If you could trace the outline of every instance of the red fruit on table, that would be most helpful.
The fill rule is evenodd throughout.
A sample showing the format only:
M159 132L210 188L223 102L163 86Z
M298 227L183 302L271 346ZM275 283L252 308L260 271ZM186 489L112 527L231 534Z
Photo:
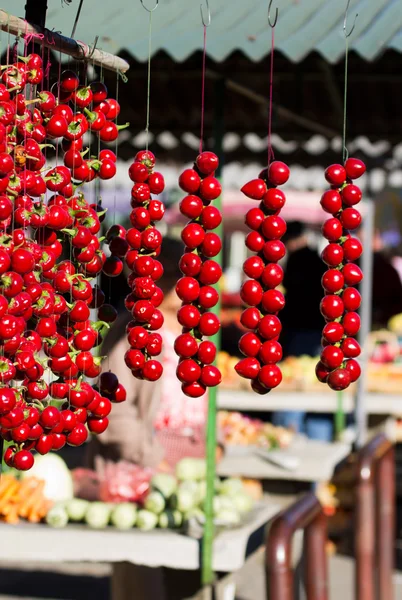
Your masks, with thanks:
M238 345L239 349L243 355L251 357L256 357L260 350L262 344L260 338L255 334L250 332L243 335L240 339Z
M341 297L344 304L345 310L350 311L356 311L360 307L361 301L361 296L357 289L351 287L347 287L344 291Z
M260 312L257 308L249 307L242 312L240 319L241 324L248 329L255 329L258 325L261 318Z
M197 398L203 396L206 392L206 387L199 382L197 381L189 384L183 383L182 386L182 390L184 394L190 397Z
M176 292L179 298L184 302L189 303L194 302L198 298L200 291L200 286L197 280L191 277L182 277L177 283L176 288Z
M284 257L286 253L286 249L284 244L279 240L270 240L265 243L262 251L267 261L272 262L278 262Z
M283 355L281 346L279 342L272 340L263 343L260 348L259 352L258 357L263 364L275 364L281 361Z
M177 366L176 373L178 380L182 383L192 383L199 380L201 373L201 367L196 361L191 358L186 358L180 362Z
M249 198L255 200L262 200L267 190L267 187L265 183L262 179L254 179L245 184L241 189L241 192Z
M354 286L360 283L363 279L363 275L361 269L356 265L352 263L348 263L343 267L342 271L344 278L346 286Z
M324 211L331 214L335 214L339 212L342 208L342 198L340 194L337 190L328 190L322 195L320 203Z
M179 176L179 185L183 191L189 194L194 194L198 191L200 187L201 181L200 177L196 171L192 169L187 169Z
M261 279L263 285L270 289L276 288L277 286L281 284L283 280L284 274L282 267L278 264L274 263L269 263L265 268L262 274Z
M240 291L240 295L243 302L251 306L255 306L259 305L262 299L263 295L263 290L261 286L257 281L253 280L246 280L243 284Z
M31 452L24 450L20 450L14 454L12 463L15 469L22 471L26 471L32 468L34 462L34 458Z
M263 365L258 375L258 380L262 385L268 389L272 389L276 387L281 383L282 379L282 374L280 368L276 365L273 364Z
M342 324L346 335L349 336L356 336L360 328L360 319L359 315L355 312L349 312L344 315L342 320Z
M342 263L344 256L344 250L342 246L338 244L334 243L329 243L323 250L321 256L323 261L330 267L335 267Z
M285 221L279 216L274 215L266 217L261 227L261 232L267 239L272 240L276 240L281 238L286 232L287 227Z
M350 359L346 361L345 368L349 373L351 382L354 382L360 377L361 373L361 368L358 362L354 359Z
M197 358L201 363L205 365L211 364L215 361L217 351L214 343L210 341L206 340L200 343L197 354Z
M290 173L289 167L284 163L280 161L274 161L269 165L268 172L268 176L269 182L275 186L279 186L284 184L288 181Z
M281 291L273 289L271 289L264 292L261 302L261 307L264 312L275 314L284 308L285 304L285 297Z
M331 344L335 344L341 341L344 334L344 328L342 324L337 322L329 322L324 326L323 331L323 336L327 342Z
M360 212L356 209L351 207L347 207L349 208L344 209L340 217L340 220L345 228L345 229L350 230L354 230L358 228L361 224L362 219Z
M235 366L236 373L242 377L248 379L257 379L258 375L261 368L260 362L255 358L249 357L240 360Z
M222 379L221 373L217 367L213 365L205 365L201 370L200 382L203 386L208 387L214 387L220 384Z
M202 315L199 323L198 328L201 334L207 336L212 336L216 334L219 330L221 325L218 316L213 313L207 312Z
M349 371L346 369L340 368L331 372L328 376L327 382L330 388L336 391L341 391L345 389L350 385L351 381L351 377Z
M359 343L354 338L350 337L346 337L342 342L341 346L341 350L343 351L345 357L350 358L355 358L359 356L361 352L361 349Z
M204 175L210 175L215 172L219 165L219 161L217 155L212 152L204 151L197 156L196 162L196 166L199 171Z
M260 278L265 267L264 261L258 256L252 256L245 260L243 266L243 270L245 274L249 277L253 279L258 279Z
M329 293L333 294L343 289L344 283L344 279L343 274L339 271L335 269L328 269L322 277L322 285L325 291Z
M250 229L258 231L260 227L265 218L265 216L262 210L258 208L251 208L246 214L245 223Z
M344 309L344 304L342 300L339 296L335 295L326 295L321 301L320 306L320 310L325 319L332 321L336 320L343 315Z
M320 359L324 366L331 370L338 368L342 363L344 359L344 355L341 349L333 345L329 345L322 349Z
M362 254L363 248L361 242L356 238L350 238L346 239L343 245L344 259L347 261L353 262L358 260Z
M347 184L342 190L341 194L343 203L348 206L353 206L357 204L361 201L362 197L362 192L358 186L351 184Z
M246 246L250 251L258 253L259 252L263 249L265 243L265 239L264 238L259 232L255 231L251 231L246 237L245 244Z
M323 383L326 383L330 372L324 364L320 361L316 364L315 373L316 375L318 380Z
M193 195L189 195L182 199L180 203L180 210L183 215L191 219L196 219L203 213L204 205L201 199L197 196Z
M325 177L328 182L332 185L339 187L346 181L347 175L345 168L341 165L337 164L330 165L325 171Z
M282 329L281 323L277 316L273 315L265 315L260 321L258 327L258 331L261 336L265 339L270 340L278 337Z
M348 178L353 180L358 178L364 174L366 170L366 166L360 159L352 158L348 158L345 163L345 167L346 173Z
M324 222L322 229L322 234L328 241L333 242L337 242L341 237L343 233L343 228L342 224L339 219L335 218L331 218Z
M179 357L184 358L189 358L196 355L198 350L198 345L197 341L193 336L188 333L183 333L177 337L174 343L174 350Z
M280 210L285 205L286 199L285 194L280 190L273 188L268 189L263 198L262 201L263 206L270 211L276 212Z

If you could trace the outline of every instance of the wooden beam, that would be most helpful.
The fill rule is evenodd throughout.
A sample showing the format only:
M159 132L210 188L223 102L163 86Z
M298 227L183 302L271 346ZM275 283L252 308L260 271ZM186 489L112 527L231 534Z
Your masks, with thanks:
M48 48L54 51L58 51L79 60L89 60L94 64L108 70L124 73L129 70L129 64L124 60L116 56L85 44L39 26L33 25L22 19L8 14L3 10L0 9L0 29L13 35L20 36L32 35L34 40Z

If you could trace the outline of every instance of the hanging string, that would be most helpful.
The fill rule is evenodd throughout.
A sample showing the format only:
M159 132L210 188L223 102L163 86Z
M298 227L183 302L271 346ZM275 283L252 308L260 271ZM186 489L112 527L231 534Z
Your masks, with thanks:
M270 80L269 103L268 130L268 167L270 166L271 160L275 160L274 152L272 146L272 124L273 102L273 87L274 65L274 49L275 43L274 34L275 28L271 26L271 45L270 68Z
M151 74L151 60L152 38L152 15L153 11L149 11L149 22L148 45L148 61L147 84L147 96L146 119L146 126L145 130L146 134L146 151L148 151L149 143L149 135L150 113L150 96ZM118 76L117 78L117 84L118 82Z
M199 153L201 154L203 150L204 123L205 103L205 85L206 63L206 42L207 26L203 23L203 48L202 71L202 81L201 104L201 117L200 138Z
M348 151L346 145L347 112L347 102L348 80L348 65L349 43L349 39L353 32L354 31L358 14L356 13L353 25L349 32L347 32L347 19L350 0L348 0L345 13L344 22L343 28L345 37L345 60L344 83L344 100L343 123L342 150L343 163L347 160L348 156Z

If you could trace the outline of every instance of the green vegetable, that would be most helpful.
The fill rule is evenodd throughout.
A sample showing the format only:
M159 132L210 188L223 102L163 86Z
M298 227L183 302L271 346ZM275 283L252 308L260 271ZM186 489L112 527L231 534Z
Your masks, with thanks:
M175 511L168 510L163 512L159 515L158 526L163 529L169 528L172 529L180 527L182 523L183 519L182 515L179 511L175 510Z
M154 513L144 509L143 509L138 512L137 519L137 526L140 530L147 531L153 530L157 526L158 522L158 516Z
M229 526L240 525L240 516L238 512L234 509L225 508L220 511L216 514L216 519L225 525Z
M221 494L231 496L235 495L244 491L243 483L242 483L241 479L237 478L229 478L221 482L220 491Z
M97 529L101 529L105 528L108 524L110 519L111 511L110 505L100 502L94 502L90 503L89 507L85 515L85 522L92 528Z
M229 510L236 510L236 508L233 497L226 496L220 495L222 496L216 497L219 498L218 510L216 510L216 512L220 512L220 511L228 509Z
M55 504L49 511L46 516L46 523L52 527L61 528L65 527L68 523L69 519L67 511L62 504Z
M66 503L66 508L68 516L71 521L78 522L83 520L87 511L89 507L89 502L85 500L75 498L70 500Z
M253 509L254 501L251 496L244 492L243 492L233 496L232 500L236 509L240 514L244 514L249 512Z
M157 491L152 491L147 497L144 504L146 510L154 513L158 515L164 511L166 504L164 497L161 493Z
M184 488L179 488L176 494L172 496L170 504L172 509L176 509L183 513L185 513L196 506L197 502L195 494L188 490Z
M206 461L203 459L187 458L183 458L176 466L176 475L179 480L184 481L199 481L206 478Z
M122 503L115 506L112 512L110 520L112 525L119 529L124 530L131 529L135 524L137 520L137 508L136 504L132 503Z
M195 519L199 521L200 523L204 523L205 521L205 515L204 511L197 507L192 508L192 509L185 513L184 518L185 521L189 521L191 519Z
M178 490L183 490L187 491L195 496L198 496L199 492L199 482L193 481L184 481L182 482L181 482L178 488Z
M165 473L160 473L153 476L151 482L152 489L161 493L164 497L167 502L173 494L177 488L177 483L176 478L172 475Z
M45 481L44 496L50 500L57 502L69 500L73 499L73 480L70 472L62 458L56 454L52 453L43 456L39 455L35 457L35 463L29 471L22 473L22 478L31 477L35 477L41 480Z
M205 480L198 482L197 494L197 504L203 505L204 501L205 501L206 495L207 484ZM218 493L220 489L221 482L219 478L215 478L215 493Z

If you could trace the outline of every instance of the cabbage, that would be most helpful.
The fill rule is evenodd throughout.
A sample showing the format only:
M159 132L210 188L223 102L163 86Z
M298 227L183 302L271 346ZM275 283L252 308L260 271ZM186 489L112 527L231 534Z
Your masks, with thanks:
M69 517L64 505L60 504L56 504L49 510L46 516L46 523L52 527L61 528L65 527L68 523Z
M183 481L187 480L192 481L199 481L206 478L206 462L204 459L188 458L184 458L177 463L176 468L176 475L179 480Z
M225 508L220 511L216 514L216 519L221 523L228 526L240 525L240 516L238 512L234 509Z
M243 514L247 513L251 511L254 505L254 501L250 495L244 492L233 496L231 499L236 509L239 513Z
M175 510L176 511L167 510L169 511L162 512L159 516L158 524L160 528L164 529L169 528L177 528L181 526L183 519L182 515L179 511Z
M151 481L151 485L152 489L158 491L163 495L167 501L177 489L177 483L176 478L172 475L165 473L158 473L152 477Z
M197 503L195 495L190 490L179 488L176 494L172 496L171 503L171 508L179 510L181 513L185 513L196 506Z
M87 511L89 507L89 502L85 500L74 498L66 503L66 508L68 516L71 521L78 522L83 520Z
M235 495L244 491L243 483L242 483L241 479L237 478L229 478L221 482L220 491L221 494L231 496Z
M185 521L188 521L192 519L195 519L201 523L205 523L205 513L200 508L196 507L192 508L192 509L185 513L184 518Z
M223 510L236 510L236 507L234 502L234 498L228 496L224 496L223 495L219 496L219 508L214 512L219 512Z
M44 494L46 498L55 502L61 502L73 499L73 482L71 474L66 464L61 457L54 453L51 453L43 456L39 455L35 457L35 463L29 471L21 473L23 478L32 477L45 481Z
M94 502L90 504L85 516L85 521L91 528L98 529L103 529L108 525L111 513L111 506L102 502Z
M197 503L199 504L203 504L205 500L206 496L207 488L207 482L208 481L205 480L198 482L197 495ZM219 493L221 484L221 482L219 478L215 478L214 485L214 489L215 493Z
M164 497L161 493L157 491L152 491L154 492L150 492L145 501L144 506L147 511L150 511L158 515L164 511L166 505Z
M122 503L115 506L116 507L112 510L111 519L111 524L117 528L122 530L131 529L135 525L137 518L137 508L136 504L132 503Z
M158 516L154 513L144 509L143 509L138 512L137 519L137 527L144 531L148 531L153 529L157 526L158 522Z
M199 491L199 483L195 481L184 481L182 482L181 482L178 489L187 491L195 496L198 495Z

